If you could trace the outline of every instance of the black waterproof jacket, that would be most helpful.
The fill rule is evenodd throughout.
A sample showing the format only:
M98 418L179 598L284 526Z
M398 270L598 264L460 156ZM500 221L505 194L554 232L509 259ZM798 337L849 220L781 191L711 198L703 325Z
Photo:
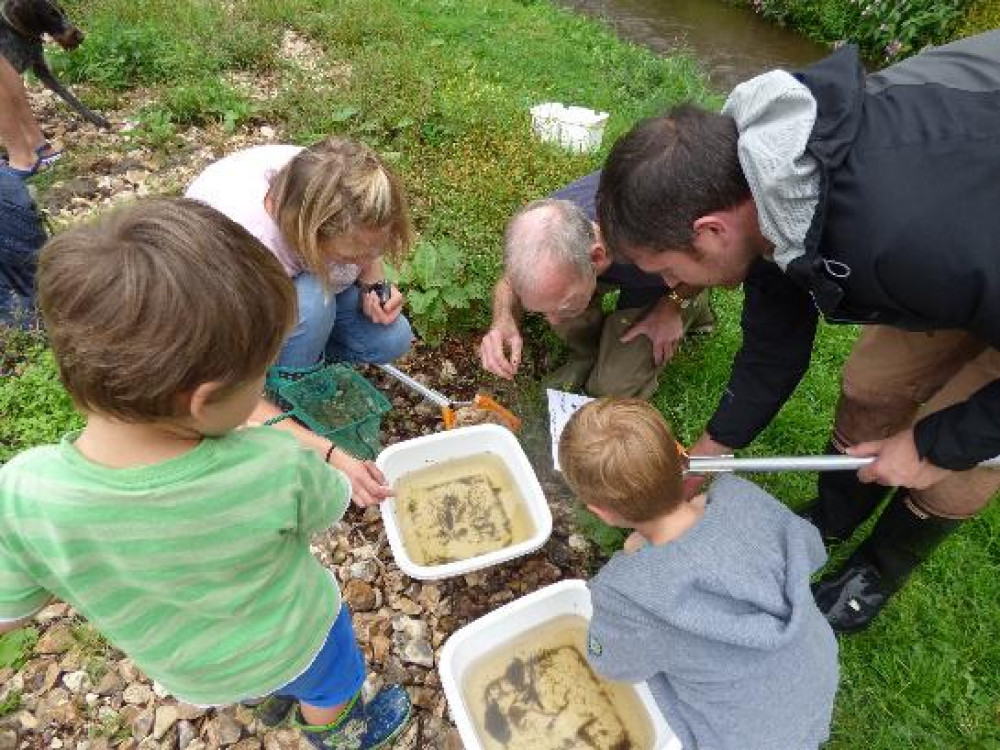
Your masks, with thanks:
M855 47L846 47L796 75L817 101L817 118L806 149L820 164L820 200L806 239L806 252L783 271L765 259L755 263L744 285L743 345L735 360L731 380L707 431L716 441L735 447L745 446L765 427L785 402L808 367L819 312L831 322L889 325L911 330L964 329L994 348L1000 348L1000 32L992 32L920 54L866 78ZM959 471L1000 453L1000 380L973 394L969 400L922 419L914 430L919 454L938 466Z

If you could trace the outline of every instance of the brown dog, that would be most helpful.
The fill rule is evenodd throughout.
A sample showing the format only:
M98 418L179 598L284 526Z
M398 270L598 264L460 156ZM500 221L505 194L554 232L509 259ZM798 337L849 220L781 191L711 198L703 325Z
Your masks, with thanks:
M66 50L74 50L84 39L84 33L69 21L64 12L54 0L4 0L0 6L0 52L20 74L30 69L42 83L57 94L88 121L102 128L110 128L110 124L105 118L91 110L57 80L45 60L41 36L47 34Z

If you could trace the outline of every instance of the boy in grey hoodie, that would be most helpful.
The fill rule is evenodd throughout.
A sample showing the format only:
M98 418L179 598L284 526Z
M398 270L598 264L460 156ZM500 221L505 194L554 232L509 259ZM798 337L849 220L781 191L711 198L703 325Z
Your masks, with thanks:
M825 550L817 530L755 484L728 475L715 481L706 494L685 502L682 487L682 453L661 415L647 403L634 399L601 399L585 406L569 422L560 439L559 458L567 483L594 514L610 525L635 529L623 552L611 559L589 584L594 610L589 632L588 657L595 671L610 679L635 682L645 680L685 750L813 750L827 739L838 678L837 645L832 630L818 610L809 591L810 575L825 562Z

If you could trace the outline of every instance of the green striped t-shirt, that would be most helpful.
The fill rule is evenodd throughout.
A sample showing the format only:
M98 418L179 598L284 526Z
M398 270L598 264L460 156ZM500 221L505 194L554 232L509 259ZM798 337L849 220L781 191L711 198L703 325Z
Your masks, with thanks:
M0 468L0 622L32 615L53 594L76 608L114 644L175 696L196 704L220 704L269 693L304 672L323 643L340 608L340 592L331 574L312 557L308 537L341 518L352 491L347 479L283 432L264 427L237 431L220 438L208 438L182 456L148 467L109 469L87 461L74 446L75 433L56 445L27 450Z

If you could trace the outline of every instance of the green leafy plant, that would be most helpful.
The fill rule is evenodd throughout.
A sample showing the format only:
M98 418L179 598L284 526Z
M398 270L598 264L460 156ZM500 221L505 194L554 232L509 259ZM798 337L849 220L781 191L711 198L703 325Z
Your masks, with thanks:
M38 631L33 628L22 628L0 636L0 667L10 667L18 670L27 660L30 656L34 647L38 640Z
M0 702L0 718L12 714L20 708L22 692L18 690L11 690Z
M855 41L871 56L877 56L886 63L912 55L928 44L938 44L948 40L964 17L969 5L969 0L855 0L861 8L856 25L849 33L850 41Z
M436 242L420 242L398 271L392 274L394 280L406 294L413 325L422 338L434 345L440 343L445 331L457 327L467 327L476 308L489 300L489 290L482 281L473 277L467 262L467 255L454 243L443 240Z
M161 105L153 105L140 111L134 128L128 132L128 138L137 144L155 149L170 150L180 143L177 126L172 111Z
M110 90L122 90L138 85L147 85L165 80L172 66L172 56L167 37L155 25L123 27L114 23L113 19L107 17L99 19L90 29L87 42L72 54L62 53L53 55L54 64L59 74L69 82L90 82Z
M889 63L913 54L929 44L939 44L952 39L970 8L971 0L820 0L752 0L744 3L763 16L781 24L793 26L811 38L828 43L851 42L858 44L864 56L874 61Z
M242 93L216 79L207 79L190 84L184 84L167 91L163 98L163 108L169 113L172 123L180 127L220 122L228 132L232 132L240 125L252 118L255 111L253 103Z
M40 444L57 442L63 434L82 425L82 419L73 406L72 402L59 380L57 369L51 353L38 344L35 348L24 354L25 361L18 365L18 377L0 378L0 461L5 460L20 450Z

